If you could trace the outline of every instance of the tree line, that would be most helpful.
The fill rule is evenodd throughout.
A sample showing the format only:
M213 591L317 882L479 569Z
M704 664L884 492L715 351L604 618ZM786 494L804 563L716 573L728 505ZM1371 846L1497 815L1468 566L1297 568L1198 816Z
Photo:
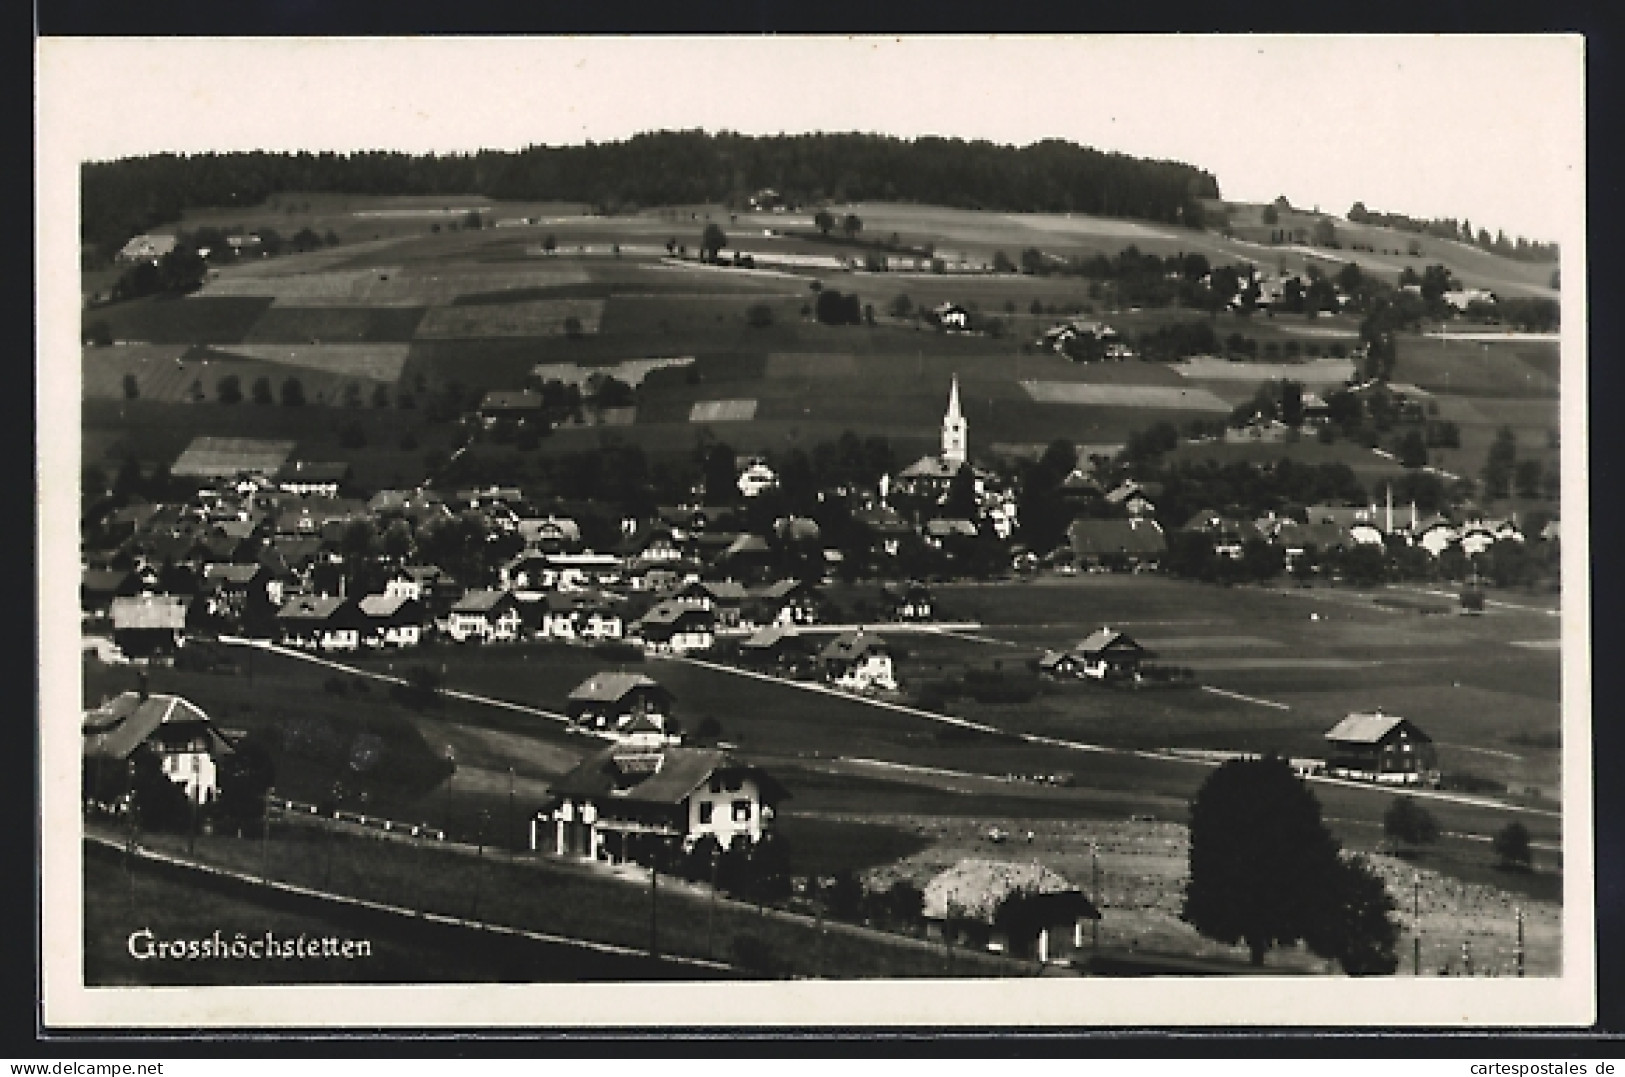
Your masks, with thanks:
M256 206L275 193L294 191L354 194L483 195L496 199L584 201L606 211L697 202L743 204L751 191L774 186L793 204L823 200L911 201L969 209L1092 213L1201 227L1201 200L1219 197L1216 178L1185 163L1142 159L1052 139L1025 147L934 137L911 140L861 133L758 136L696 130L642 133L624 141L441 155L393 152L164 154L86 164L81 175L83 241L109 255L134 234L179 217L186 207Z
M1347 214L1348 220L1354 223L1370 224L1465 243L1497 255L1520 261L1539 262L1556 262L1559 257L1559 246L1554 243L1528 240L1523 237L1509 238L1499 229L1493 237L1486 228L1474 230L1470 221L1451 218L1424 220L1402 214L1368 210L1362 202L1355 202Z

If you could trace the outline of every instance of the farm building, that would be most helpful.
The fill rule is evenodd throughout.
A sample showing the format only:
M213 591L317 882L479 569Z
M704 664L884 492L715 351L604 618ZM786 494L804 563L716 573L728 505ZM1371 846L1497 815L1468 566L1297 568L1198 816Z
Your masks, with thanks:
M1148 653L1143 646L1123 632L1103 627L1079 643L1072 652L1078 661L1083 676L1103 680L1136 677L1139 673L1141 664Z
M1106 494L1104 499L1107 504L1123 507L1131 516L1138 517L1153 515L1155 511L1154 498L1161 496L1162 490L1160 483L1143 483L1133 480L1126 480Z
M288 600L277 613L276 621L280 638L285 644L329 651L351 651L359 649L365 621L355 600L331 596L298 596Z
M184 644L187 618L187 603L183 598L171 595L140 595L112 598L109 609L113 642L127 656L132 658L170 656Z
M294 450L295 442L240 438L200 437L194 438L172 465L171 474L176 477L215 480L249 477L270 478L280 471Z
M1068 527L1068 539L1077 565L1084 568L1106 570L1150 569L1159 566L1167 549L1166 540L1160 525L1154 520L1139 518L1135 519L1077 519Z
M196 804L207 804L218 795L218 764L233 748L200 708L180 696L148 693L144 690L125 692L83 715L83 751L87 774L87 795L108 787L104 777L95 773L100 768L129 766L140 752L155 755L165 776L183 788L187 797Z
M931 312L938 325L947 330L958 332L968 331L970 327L970 313L966 307L950 302L945 302L933 308Z
M725 849L737 841L755 844L770 827L776 807L789 795L780 783L760 768L737 761L724 751L667 745L652 749L636 745L614 745L586 757L553 785L549 802L532 818L531 848L539 848L550 828L555 855L621 862L647 854L651 841L689 849L702 838L710 835Z
M1259 415L1255 415L1241 426L1227 426L1224 432L1224 442L1229 443L1264 443L1275 444L1287 441L1292 431L1291 427L1277 419L1267 419Z
M674 698L667 689L643 674L607 671L600 671L573 689L567 698L566 711L575 724L592 730L611 732L625 731L638 722L650 723L664 735L673 712Z
M840 687L856 690L897 690L892 648L882 638L859 630L839 634L820 650L819 658L825 677Z
M522 619L518 601L510 592L482 589L467 592L452 605L447 619L447 633L455 642L510 642L520 638Z
M178 241L176 236L165 234L141 234L133 237L121 248L116 257L118 261L129 263L142 261L155 262L175 249Z
M422 640L428 616L422 603L418 600L401 595L378 594L364 597L358 603L359 611L364 619L362 642L365 646L377 648L390 647L409 647L418 645Z
M716 619L713 611L669 599L654 606L632 625L628 635L642 642L646 649L656 653L682 653L708 649L714 643Z
M929 936L978 944L994 950L1033 953L1043 962L1067 951L1083 947L1083 922L1101 917L1091 900L1061 875L1036 863L1019 863L966 858L932 878L924 889L923 911Z
M1327 769L1332 775L1390 783L1412 784L1428 780L1437 774L1436 754L1430 737L1410 720L1397 716L1384 714L1379 710L1373 713L1351 713L1325 734L1328 745Z

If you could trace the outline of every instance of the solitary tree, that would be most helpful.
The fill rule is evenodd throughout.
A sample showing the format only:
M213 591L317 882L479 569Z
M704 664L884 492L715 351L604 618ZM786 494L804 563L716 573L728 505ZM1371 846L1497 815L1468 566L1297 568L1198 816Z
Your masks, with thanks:
M835 225L835 217L827 210L821 209L815 214L814 223L821 233L827 236L830 231Z
M136 399L139 395L139 388L136 376L132 373L127 373L123 376L122 383L123 396L127 399Z
M306 403L302 385L297 377L289 377L282 384L280 394L283 406L300 406Z
M844 232L849 239L855 238L858 233L863 229L863 221L856 214L848 213L843 219L842 224L842 228Z
M703 232L700 247L700 257L702 261L713 259L719 256L721 251L729 240L718 224L713 222L707 224Z
M1205 936L1227 943L1245 942L1254 965L1260 967L1270 946L1296 942L1324 919L1338 865L1338 845L1322 822L1318 801L1285 760L1270 756L1228 760L1207 777L1190 806L1190 870L1181 917Z
M231 374L223 377L217 382L217 397L220 403L230 405L240 403L242 398L240 379L237 375Z
M1493 841L1493 849L1504 868L1528 871L1532 863L1531 839L1528 829L1520 822L1512 821L1495 834Z
M1384 815L1384 831L1386 836L1398 843L1413 847L1431 843L1437 840L1438 828L1433 816L1412 797L1406 796L1395 800Z

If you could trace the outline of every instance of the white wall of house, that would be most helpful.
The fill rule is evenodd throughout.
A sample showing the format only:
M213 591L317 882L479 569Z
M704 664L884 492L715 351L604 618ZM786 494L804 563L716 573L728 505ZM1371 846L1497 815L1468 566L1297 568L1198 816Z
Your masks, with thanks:
M353 651L360 648L360 630L353 628L323 630L318 638L318 645L321 650L328 651Z
M160 764L162 771L170 780L183 786L189 799L198 804L208 803L218 795L217 767L212 757L203 751L163 754Z
M710 834L725 848L738 836L753 843L760 840L762 833L762 807L759 787L753 779L745 778L739 790L711 792L711 785L703 786L689 797L687 805L688 818L685 844L690 844Z
M880 652L870 652L858 661L853 663L835 677L835 683L841 687L859 690L878 688L893 690L897 687L891 655Z

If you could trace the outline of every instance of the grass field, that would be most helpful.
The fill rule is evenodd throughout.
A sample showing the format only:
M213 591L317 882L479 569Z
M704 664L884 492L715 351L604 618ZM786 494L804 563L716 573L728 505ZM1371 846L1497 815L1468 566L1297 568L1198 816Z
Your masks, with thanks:
M86 326L105 323L112 341L157 344L228 344L242 341L271 303L270 295L209 298L194 296L182 298L157 297L133 300L86 310L83 319Z
M418 324L417 335L419 339L449 339L471 337L527 337L565 334L567 321L575 319L579 333L596 334L603 316L604 301L591 299L534 299L501 304L489 303L436 307Z
M696 976L693 966L661 967L641 958L521 941L468 929L432 927L384 914L368 914L342 905L292 900L275 892L222 884L203 874L165 870L140 859L127 875L116 853L96 843L86 843L85 871L84 975L87 986L247 986L268 984L512 983ZM291 942L300 936L369 942L368 956L349 959L251 961L219 960L174 961L133 958L129 951L131 933L150 930L155 940L211 938L216 930L228 944L239 932L247 939L263 939L268 931L280 942Z
M301 307L276 302L260 316L244 339L245 343L299 344L335 343L402 343L411 341L425 308L413 306L386 307L352 306Z

